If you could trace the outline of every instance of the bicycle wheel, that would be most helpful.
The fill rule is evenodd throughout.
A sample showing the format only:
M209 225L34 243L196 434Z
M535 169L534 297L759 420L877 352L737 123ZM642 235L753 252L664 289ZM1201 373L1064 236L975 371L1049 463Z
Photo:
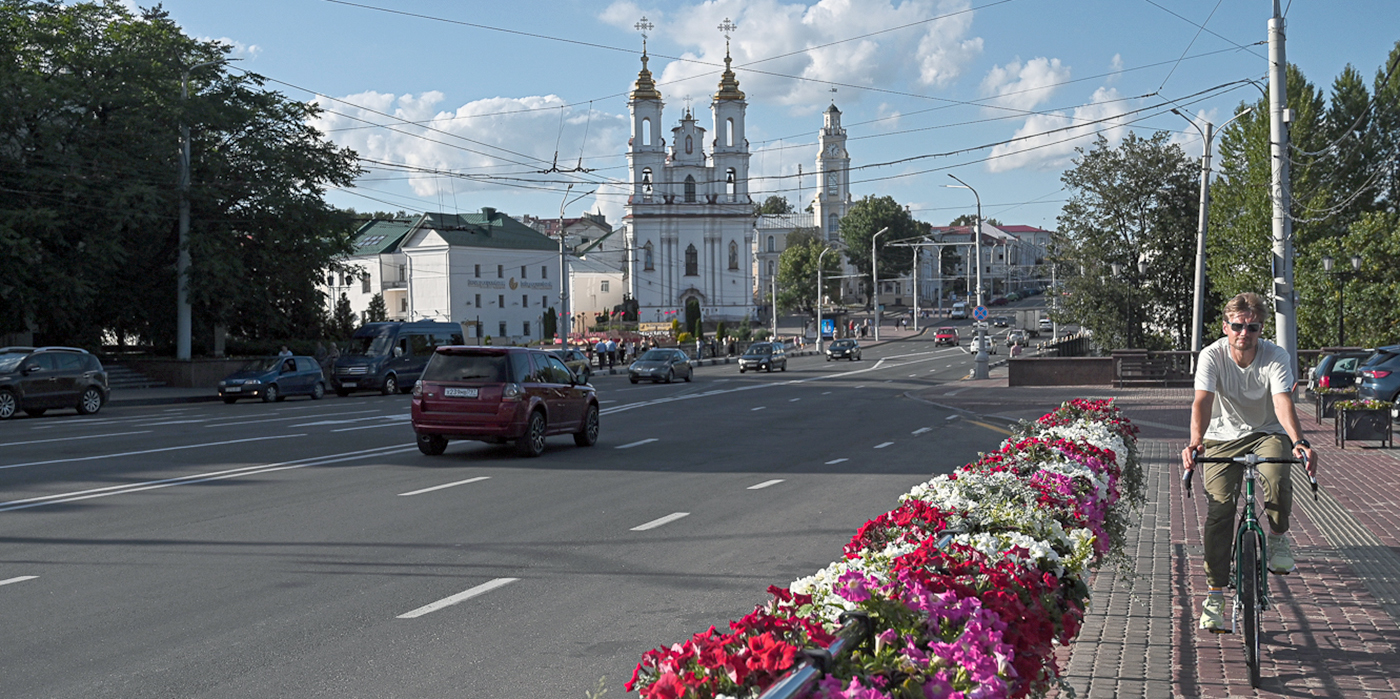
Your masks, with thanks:
M1250 533L1242 538L1239 556L1239 588L1237 592L1240 602L1245 648L1245 657L1250 679L1251 686L1257 688L1260 683L1260 646L1259 631L1261 591L1259 587L1259 577L1261 566L1258 553L1259 548L1256 534Z

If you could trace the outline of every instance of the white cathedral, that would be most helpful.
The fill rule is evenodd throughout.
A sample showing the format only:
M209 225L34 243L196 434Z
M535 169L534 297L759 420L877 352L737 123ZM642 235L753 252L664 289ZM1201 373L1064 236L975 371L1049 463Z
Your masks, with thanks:
M628 277L631 296L638 301L641 322L684 320L684 308L692 298L698 302L706 320L740 321L754 316L752 267L753 205L748 189L749 151L744 129L746 104L726 50L725 70L711 102L714 136L709 140L688 106L671 134L670 147L662 136L662 97L647 67L648 58L644 48L641 68L630 96L631 134L627 155L632 190L625 207L630 264Z

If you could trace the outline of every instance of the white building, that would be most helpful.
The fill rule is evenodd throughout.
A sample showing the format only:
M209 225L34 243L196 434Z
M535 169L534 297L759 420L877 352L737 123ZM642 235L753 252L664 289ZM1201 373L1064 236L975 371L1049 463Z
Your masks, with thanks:
M851 206L852 200L850 189L850 156L846 148L847 134L840 121L841 113L833 102L823 114L824 124L818 135L819 150L816 161L818 181L818 190L812 203L815 225L819 226L828 241L840 240L839 223ZM842 275L847 275L842 287L844 299L855 300L859 282L855 275L856 271L843 257Z
M756 304L766 305L772 294L772 284L782 252L787 249L789 235L798 230L814 230L816 218L810 213L790 213L788 214L765 214L757 216L754 222L753 239L754 281L755 279L754 298Z
M657 322L683 315L686 304L695 299L707 320L739 321L754 315L752 267L753 204L748 191L749 152L744 127L746 103L726 55L726 68L711 102L714 136L709 140L689 109L684 110L678 126L672 129L670 148L662 137L663 100L648 69L645 49L642 66L630 96L631 134L627 155L632 191L625 206L626 246L629 250L628 291L638 302L641 322Z
M328 274L326 284L321 289L327 296L329 308L332 313L342 294L346 296L355 315L361 322L365 322L371 300L377 294L382 294L389 320L406 320L408 305L406 268L407 260L399 248L405 236L420 223L422 217L408 219L372 220L362 225L357 231L352 243L354 254L339 261L348 269Z

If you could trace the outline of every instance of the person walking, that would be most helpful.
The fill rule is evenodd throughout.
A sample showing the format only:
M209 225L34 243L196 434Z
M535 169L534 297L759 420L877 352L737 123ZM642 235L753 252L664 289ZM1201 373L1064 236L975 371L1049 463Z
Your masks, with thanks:
M616 362L617 349L618 345L615 339L609 338L607 342L608 366L610 370L615 366Z
M1289 353L1279 345L1260 338L1267 312L1262 297L1248 291L1232 298L1224 307L1222 329L1224 336L1201 351L1195 375L1189 444L1180 452L1184 471L1196 469L1193 457L1200 453L1212 457L1230 457L1253 453L1266 457L1306 457L1308 474L1316 476L1318 458L1303 435L1292 396L1296 378ZM1244 466L1238 463L1202 463L1202 481L1209 498L1206 520L1203 527L1204 567L1209 588L1199 619L1199 628L1216 632L1226 628L1223 589L1229 584L1236 508ZM1269 521L1266 545L1269 554L1268 569L1275 574L1288 574L1297 569L1288 538L1292 502L1291 463L1263 463L1257 467L1263 486L1266 513Z
M594 347L594 351L598 361L598 368L602 369L606 368L607 358L607 342L605 338L600 338Z

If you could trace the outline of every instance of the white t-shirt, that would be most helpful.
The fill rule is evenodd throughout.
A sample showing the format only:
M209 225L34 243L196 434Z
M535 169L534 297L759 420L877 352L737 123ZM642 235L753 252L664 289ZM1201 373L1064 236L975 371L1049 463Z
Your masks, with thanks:
M1249 366L1241 367L1232 359L1227 338L1223 337L1202 350L1195 376L1194 389L1200 391L1208 391L1215 394L1209 426L1204 437L1210 440L1227 441L1237 439L1253 432L1286 433L1276 416L1272 396L1279 393L1291 393L1295 381L1289 354L1281 347L1269 341L1260 339L1255 357Z

